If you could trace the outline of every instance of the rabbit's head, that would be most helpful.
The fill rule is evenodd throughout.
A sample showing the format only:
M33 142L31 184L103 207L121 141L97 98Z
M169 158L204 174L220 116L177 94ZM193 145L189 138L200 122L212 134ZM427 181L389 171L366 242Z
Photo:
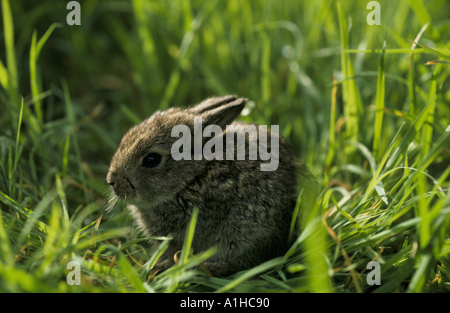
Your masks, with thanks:
M205 160L174 160L171 153L173 144L180 139L177 134L172 138L172 130L179 125L185 125L189 128L191 137L190 143L194 144L194 118L197 116L202 118L202 128L211 125L219 125L224 131L227 124L229 126L242 110L245 104L246 99L237 99L234 95L207 99L198 105L189 109L173 108L163 111L158 111L146 120L130 129L124 136L112 160L106 182L113 188L115 194L129 203L142 207L150 207L170 199L192 181L205 167Z

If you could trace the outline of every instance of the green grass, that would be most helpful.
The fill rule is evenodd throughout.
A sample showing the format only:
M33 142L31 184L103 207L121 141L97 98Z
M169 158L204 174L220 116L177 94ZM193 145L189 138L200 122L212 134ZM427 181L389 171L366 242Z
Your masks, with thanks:
M65 1L41 1L35 5L25 5L18 1L2 0L0 51L0 291L7 292L263 292L446 292L450 291L450 79L449 2L444 0L381 1L381 26L368 26L366 3L355 1L275 1L271 0L185 1L81 1L81 26L67 26ZM159 109L194 104L211 95L235 94L251 99L241 119L265 125L280 125L280 131L315 176L321 191L317 203L312 203L306 188L298 199L312 211L297 214L308 222L286 255L227 278L212 278L200 269L187 270L212 256L214 249L194 255L190 248L197 214L193 214L178 265L155 277L151 270L171 238L158 238L162 244L153 252L131 218L119 205L105 212L108 187L105 178L113 154L126 130ZM374 259L381 264L381 286L368 286L366 265ZM81 285L67 285L68 262L78 261L82 268Z

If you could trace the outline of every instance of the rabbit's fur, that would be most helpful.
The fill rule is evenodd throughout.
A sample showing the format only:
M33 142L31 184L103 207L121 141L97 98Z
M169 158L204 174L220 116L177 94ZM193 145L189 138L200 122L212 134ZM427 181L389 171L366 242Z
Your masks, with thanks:
M261 171L260 164L269 162L260 160L248 160L248 144L246 144L246 160L225 160L225 141L223 146L224 156L223 160L174 160L171 155L171 146L180 138L171 136L172 128L177 125L188 125L193 136L194 116L202 116L203 127L211 124L218 125L226 132L226 125L230 125L243 109L246 99L236 99L235 95L207 99L191 109L172 108L155 114L127 132L112 160L107 180L118 197L125 199L138 224L148 236L172 236L169 247L156 265L156 269L163 271L174 264L173 257L182 247L185 235L194 207L198 207L199 211L192 246L194 254L215 246L218 253L203 263L214 276L227 276L241 270L247 269L275 257L283 255L289 247L288 238L290 226L298 194L296 186L297 176L308 172L302 164L297 161L291 149L283 138L279 137L279 163L276 171ZM162 156L160 164L153 168L142 167L143 158L150 153L157 153ZM271 136L279 136L267 129L267 145L270 149ZM211 138L203 138L203 143Z

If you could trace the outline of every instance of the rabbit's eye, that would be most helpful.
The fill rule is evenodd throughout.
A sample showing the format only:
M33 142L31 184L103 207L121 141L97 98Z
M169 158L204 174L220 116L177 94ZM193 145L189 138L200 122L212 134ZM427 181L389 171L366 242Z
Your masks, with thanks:
M162 156L157 153L151 153L147 155L146 155L143 160L142 162L142 166L148 168L152 168L157 166L161 162Z

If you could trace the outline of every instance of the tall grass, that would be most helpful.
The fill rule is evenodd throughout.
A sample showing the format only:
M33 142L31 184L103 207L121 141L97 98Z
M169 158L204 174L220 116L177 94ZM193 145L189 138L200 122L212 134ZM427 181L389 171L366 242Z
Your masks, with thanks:
M65 1L42 1L34 6L3 0L0 58L0 290L8 292L189 292L442 292L450 289L450 194L449 190L450 80L449 3L443 0L381 1L381 26L367 25L365 3L354 1L206 1L83 1L81 26L67 26ZM321 192L316 204L310 203L309 221L286 255L226 278L210 277L203 269L187 270L212 256L214 249L199 254L189 248L197 220L194 210L178 265L157 276L152 270L171 238L144 238L120 204L107 213L104 209L107 187L104 180L112 156L125 130L161 108L192 105L207 97L231 93L250 98L241 119L267 125L280 125L280 131L317 179ZM374 259L381 264L381 286L367 284L367 264ZM69 260L81 264L81 285L69 285L66 281ZM302 204L312 200L306 189L299 198ZM156 250L149 248L148 241L159 240Z

